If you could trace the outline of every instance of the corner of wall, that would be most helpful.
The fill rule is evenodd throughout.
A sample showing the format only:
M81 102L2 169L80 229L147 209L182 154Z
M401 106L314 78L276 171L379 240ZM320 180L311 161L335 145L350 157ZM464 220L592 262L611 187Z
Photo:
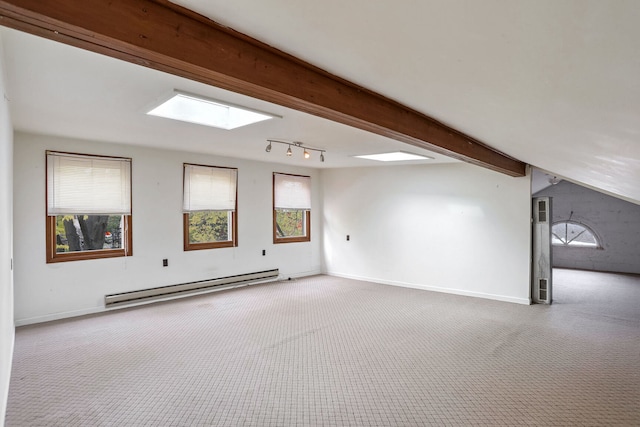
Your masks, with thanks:
M0 33L0 424L4 423L9 387L15 336L13 285L13 163L13 130L9 112L8 97L6 93L6 82L4 70L4 57L3 42Z

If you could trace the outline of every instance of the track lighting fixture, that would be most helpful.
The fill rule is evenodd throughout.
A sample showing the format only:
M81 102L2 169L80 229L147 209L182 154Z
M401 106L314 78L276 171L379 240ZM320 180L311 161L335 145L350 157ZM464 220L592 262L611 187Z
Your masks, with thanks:
M324 154L326 150L305 146L302 142L296 141L290 142L275 140L267 140L268 144L265 150L267 152L271 152L272 147L272 143L277 143L287 145L286 156L291 157L293 154L292 146L295 147L303 149L303 158L308 160L311 156L310 151L316 151L320 153L320 161L324 163L325 159Z

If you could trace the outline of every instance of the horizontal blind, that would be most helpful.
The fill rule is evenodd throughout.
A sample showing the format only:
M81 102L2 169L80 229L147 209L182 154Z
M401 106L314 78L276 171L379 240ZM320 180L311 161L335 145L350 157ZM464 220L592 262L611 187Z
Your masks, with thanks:
M274 209L294 209L311 210L311 188L310 177L306 176L299 176L274 173Z
M230 168L214 167L184 164L184 174L183 211L187 212L208 210L221 211L235 211L236 205L237 169Z
M76 155L52 152L47 152L47 207L48 215L52 216L62 214L127 215L131 214L131 159Z

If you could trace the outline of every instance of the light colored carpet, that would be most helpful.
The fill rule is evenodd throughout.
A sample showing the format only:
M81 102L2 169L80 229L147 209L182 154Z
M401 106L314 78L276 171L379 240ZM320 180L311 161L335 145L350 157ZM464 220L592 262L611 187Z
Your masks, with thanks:
M321 276L294 281L261 285L82 318L18 328L6 421L6 426L267 426L556 425L640 425L640 277L556 270L555 306L526 306Z

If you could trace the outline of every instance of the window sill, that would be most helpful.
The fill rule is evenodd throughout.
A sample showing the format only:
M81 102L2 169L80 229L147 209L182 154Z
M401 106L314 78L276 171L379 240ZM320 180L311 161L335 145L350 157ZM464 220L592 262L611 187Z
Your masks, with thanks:
M289 243L310 242L310 237L306 236L305 236L300 237L282 238L278 238L274 239L273 243L276 244Z
M130 256L130 254L126 254L124 249L118 249L114 250L110 249L100 250L78 252L73 252L57 253L47 259L47 263L53 263L74 261L89 260L121 257Z
M228 248L238 246L232 241L227 241L225 242L221 242L199 243L185 243L184 250L185 251L205 250L209 249Z

